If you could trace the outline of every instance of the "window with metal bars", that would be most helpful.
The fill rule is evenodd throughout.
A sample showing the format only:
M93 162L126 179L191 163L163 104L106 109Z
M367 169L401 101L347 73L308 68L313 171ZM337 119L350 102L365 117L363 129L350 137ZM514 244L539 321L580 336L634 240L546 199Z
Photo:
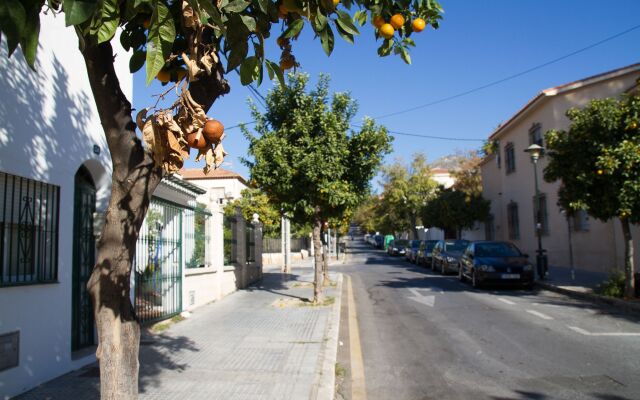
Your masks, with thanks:
M2 268L0 276L0 286L7 286L57 282L58 262L59 188L53 185L14 175L0 172L0 260L2 260Z
M514 202L510 202L507 207L507 213L508 231L509 239L516 240L520 239L519 228L519 221L518 208L518 204Z

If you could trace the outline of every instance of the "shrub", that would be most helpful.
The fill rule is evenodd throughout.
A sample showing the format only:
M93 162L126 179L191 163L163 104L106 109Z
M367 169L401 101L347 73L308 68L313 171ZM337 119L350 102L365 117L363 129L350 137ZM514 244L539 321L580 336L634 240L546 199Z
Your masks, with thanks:
M624 297L625 281L625 276L622 272L618 271L613 271L610 275L608 279L596 287L596 293L606 296L620 298Z

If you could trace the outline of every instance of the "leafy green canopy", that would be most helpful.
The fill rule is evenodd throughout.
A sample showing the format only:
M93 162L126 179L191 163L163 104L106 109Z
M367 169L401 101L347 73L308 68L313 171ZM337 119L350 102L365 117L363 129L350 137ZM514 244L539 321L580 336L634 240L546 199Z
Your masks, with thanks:
M102 43L112 40L119 26L123 28L119 39L126 50L133 49L130 61L131 72L135 72L146 63L147 84L163 69L170 73L172 80L182 80L180 72L197 45L212 45L226 57L226 73L240 67L242 84L262 81L265 67L271 80L276 76L283 82L282 71L296 65L290 41L297 39L304 26L308 25L320 39L324 51L329 56L334 49L335 33L352 44L361 27L375 16L381 16L388 22L393 14L402 14L406 22L388 39L384 39L378 50L380 56L396 53L410 64L409 47L416 45L412 39L412 21L420 17L429 25L437 29L443 10L436 0L343 0L341 4L330 0L184 0L46 0L23 0L2 0L0 4L0 32L5 34L10 56L20 44L28 64L34 66L40 27L39 15L44 6L48 12L64 11L67 26L75 26L82 46ZM278 44L282 50L279 64L265 57L265 41L271 36L274 25L278 31ZM198 19L202 24L193 42L188 28L194 27L193 19ZM353 7L358 9L350 14ZM380 37L376 29L376 38Z
M475 221L483 221L487 219L490 211L490 203L480 195L471 195L462 191L451 189L444 189L439 192L436 198L428 203L422 210L422 218L426 225L433 226L446 230L459 232L460 230L472 228Z
M253 214L257 213L260 221L263 225L263 232L265 236L279 236L281 213L279 209L273 204L265 193L259 189L253 188L248 188L241 191L241 197L227 204L224 209L225 215L234 215L236 207L240 208L245 220L250 221L253 219Z
M572 121L568 131L550 130L545 136L550 158L544 177L548 181L561 180L560 203L565 210L587 209L590 215L603 221L615 217L626 218L632 223L640 223L640 96L626 96L619 100L611 98L593 100L583 109L569 109L566 116Z
M260 137L253 136L245 127L243 131L250 144L248 152L253 161L244 158L243 163L250 168L251 178L269 197L273 203L280 204L284 212L292 216L295 222L312 222L319 217L323 219L339 218L362 201L369 192L369 183L381 161L384 154L390 151L391 140L384 127L376 126L372 120L366 119L359 132L349 132L350 121L356 113L357 103L346 93L335 93L329 100L329 78L322 75L315 89L307 94L306 88L308 76L300 74L290 74L288 86L278 86L268 94L266 99L267 111L263 114L252 104L252 113L256 123L255 128Z

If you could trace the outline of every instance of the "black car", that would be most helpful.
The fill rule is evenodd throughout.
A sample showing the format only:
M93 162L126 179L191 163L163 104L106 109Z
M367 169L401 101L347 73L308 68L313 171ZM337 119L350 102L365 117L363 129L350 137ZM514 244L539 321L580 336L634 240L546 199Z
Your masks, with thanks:
M384 245L384 236L380 235L375 235L374 238L374 246L375 248L382 249Z
M388 254L392 256L405 255L406 251L406 247L409 245L409 241L405 239L395 239L390 241L387 250Z
M417 253L422 242L421 240L411 240L409 244L406 249L405 256L406 260L413 263L416 263L416 259Z
M462 282L469 277L473 287L477 288L486 283L515 284L521 285L529 289L533 288L534 278L533 266L529 263L527 254L523 254L516 246L509 242L495 241L480 241L469 244L460 259L459 278Z
M470 243L468 240L439 240L432 251L432 263L431 268L435 271L439 271L444 275L450 272L458 273L459 262L463 252Z
M438 241L436 240L426 240L421 243L416 256L416 264L418 265L431 266L431 259L432 255L431 253L433 248Z

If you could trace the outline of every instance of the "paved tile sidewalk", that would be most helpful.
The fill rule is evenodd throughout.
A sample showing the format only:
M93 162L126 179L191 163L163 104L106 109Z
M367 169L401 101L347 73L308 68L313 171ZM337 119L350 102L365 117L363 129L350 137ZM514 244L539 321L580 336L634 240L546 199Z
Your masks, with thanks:
M141 342L140 399L179 399L184 400L211 399L287 399L298 400L316 398L323 374L327 376L325 356L331 362L330 334L338 328L328 329L335 318L333 314L340 311L336 306L300 306L300 300L312 297L312 268L298 268L286 277L277 272L265 272L263 281L248 289L239 291L215 303L199 308L187 319L158 334L144 335ZM98 369L95 364L51 381L16 398L22 400L40 399L57 400L82 399L99 399ZM324 293L339 302L340 291L335 287L327 287ZM338 280L338 275L332 274L332 280Z

